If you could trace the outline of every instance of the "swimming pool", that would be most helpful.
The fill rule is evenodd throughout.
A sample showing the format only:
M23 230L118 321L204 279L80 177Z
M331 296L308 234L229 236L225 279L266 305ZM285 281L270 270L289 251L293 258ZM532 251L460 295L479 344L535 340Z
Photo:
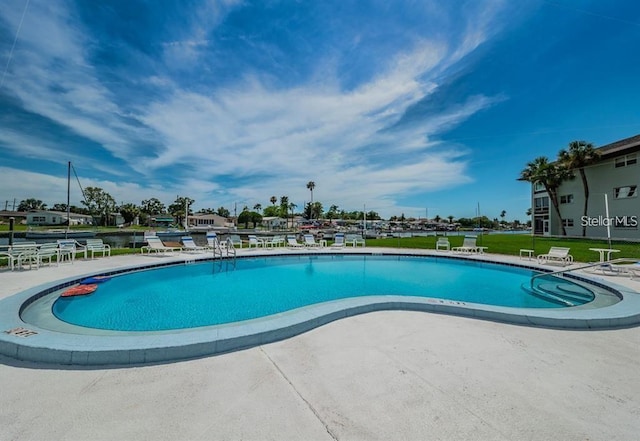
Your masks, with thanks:
M59 320L51 311L63 290L90 276L106 275L114 277L95 293L107 292L106 287L119 279L126 280L128 275L145 275L156 281L164 280L162 269L193 272L191 279L201 281L194 286L222 286L221 281L239 276L249 284L244 291L261 292L265 286L277 286L276 290L262 297L268 300L284 292L279 289L288 283L295 288L288 298L299 299L309 284L301 283L324 271L324 261L340 262L340 268L351 268L350 273L359 277L361 287L363 277L380 275L376 264L388 265L412 263L456 264L455 271L464 267L495 271L489 279L518 276L527 281L516 290L526 301L537 302L533 297L551 298L547 294L565 291L569 298L576 295L573 284L568 285L547 276L537 278L534 291L528 293L531 283L530 274L544 272L550 269L503 256L466 256L444 255L426 250L401 251L390 248L383 250L342 250L336 253L301 250L285 250L276 253L272 250L247 250L237 259L212 260L207 255L139 256L120 256L112 260L97 260L66 267L67 277L61 277L56 270L48 273L48 280L0 300L0 354L14 359L57 364L90 366L131 365L173 361L228 352L289 338L337 320L365 313L396 310L430 312L530 326L575 329L616 328L640 325L640 295L633 289L576 274L579 284L595 295L595 300L575 307L560 307L556 304L517 306L499 306L477 302L478 296L460 300L432 297L422 287L418 293L395 289L383 289L375 277L369 286L380 290L366 293L362 290L348 298L322 299L317 303L263 316L265 310L261 307L257 318L195 327L145 331L110 330L76 325ZM423 285L426 281L433 285L437 276L445 275L444 279L469 282L467 291L476 296L480 295L480 287L490 283L479 276L470 278L444 271L449 265L439 265L434 274L422 266L396 272L421 276ZM280 276L272 280L258 280L253 271L265 270L270 262L283 267L298 267L298 275ZM343 291L348 284L337 273L322 284L333 288L330 292ZM173 296L185 303L184 286L180 284L180 290L173 289ZM136 309L131 302L120 302L124 309ZM446 295L441 288L436 295ZM149 312L149 305L139 309ZM142 295L151 299L154 293ZM285 255L290 260L279 260Z
M545 279L546 293L528 289L534 271L508 266L459 260L404 256L330 255L299 256L241 259L236 262L208 262L182 266L174 266L120 275L100 284L92 295L73 297L59 297L51 308L56 318L71 324L91 328L120 331L158 331L227 324L260 318L320 303L355 297L393 295L443 299L516 308L557 308L587 303L595 297L588 289L572 282L551 277ZM558 295L572 293L570 301L558 301Z

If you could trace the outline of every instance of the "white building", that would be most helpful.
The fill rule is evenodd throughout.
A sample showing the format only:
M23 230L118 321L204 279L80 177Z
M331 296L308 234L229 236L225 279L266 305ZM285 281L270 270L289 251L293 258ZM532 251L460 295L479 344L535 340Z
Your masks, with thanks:
M532 223L535 234L554 235L562 235L562 223L568 236L582 236L583 223L587 225L586 236L593 238L640 239L640 198L638 198L638 189L640 182L640 168L638 161L640 154L640 134L597 148L600 155L599 162L584 168L589 188L588 212L585 218L583 211L585 198L582 182L577 171L574 179L563 182L558 190L559 208L561 221L558 217L543 186L538 183L532 185ZM608 204L605 206L605 194Z
M67 212L49 211L40 210L42 211L31 211L26 214L26 221L27 225L36 226L48 226L67 225ZM70 218L69 225L92 225L93 221L92 216L74 213L70 213Z

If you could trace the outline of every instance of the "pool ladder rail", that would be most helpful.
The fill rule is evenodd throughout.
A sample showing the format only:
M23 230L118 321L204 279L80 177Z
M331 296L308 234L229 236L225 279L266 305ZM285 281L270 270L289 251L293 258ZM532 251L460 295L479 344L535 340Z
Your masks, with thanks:
M574 285L564 284L561 279L557 282L543 284L541 283L535 284L537 279L541 279L545 277L558 275L573 271L596 267L606 267L611 269L613 264L620 263L639 263L640 259L630 258L619 258L609 261L591 263L577 267L560 269L556 271L537 274L531 277L529 286L522 286L523 289L529 293L566 306L574 306L586 303L594 299L595 294L589 289L581 285L576 285L583 289L579 291L572 289ZM623 270L616 274L626 274Z
M237 252L232 240L228 238L224 241L224 245L220 243L220 242L216 240L213 248L212 249L214 260L218 255L221 259L226 256L227 257L232 257L236 259Z

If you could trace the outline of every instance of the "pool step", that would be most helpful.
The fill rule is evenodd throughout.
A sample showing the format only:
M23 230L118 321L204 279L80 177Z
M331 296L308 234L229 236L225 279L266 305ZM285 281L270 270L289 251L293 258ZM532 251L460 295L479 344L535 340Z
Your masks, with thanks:
M546 282L548 283L540 283L534 286L523 284L522 289L531 294L549 301L566 306L575 306L590 302L594 299L594 294L585 288L566 283Z

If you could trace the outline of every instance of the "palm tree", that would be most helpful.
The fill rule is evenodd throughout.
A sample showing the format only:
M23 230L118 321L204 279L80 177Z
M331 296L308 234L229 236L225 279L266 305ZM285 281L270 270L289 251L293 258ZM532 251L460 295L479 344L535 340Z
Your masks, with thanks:
M306 186L306 188L310 190L311 195L311 199L310 204L313 205L313 191L315 187L315 182L311 181L309 181Z
M588 184L584 168L599 160L600 154L595 148L593 144L585 141L574 141L568 144L568 150L562 149L558 155L558 160L569 170L578 170L581 178L584 192L584 197L583 216L586 217L588 212L589 190ZM586 223L583 223L582 236L586 237Z
M291 225L293 229L293 225L294 211L297 206L295 203L291 202L288 205L288 207L291 212L292 225L291 223ZM288 226L288 221L287 223L287 228Z
M506 211L504 210L502 210L500 214L501 220L501 224L503 225L505 224L505 220L504 220L506 215Z
M276 196L272 196L270 199L270 201L274 207L277 201L278 200Z
M255 207L253 207L256 212L260 212L262 209L262 205L258 203L253 206Z
M570 170L565 169L562 164L549 162L548 158L541 156L528 163L525 169L521 171L520 176L518 180L526 181L532 184L538 182L543 185L551 201L559 221L562 230L562 234L566 236L566 230L559 210L558 195L558 189L562 182L568 179L572 179L573 175Z

